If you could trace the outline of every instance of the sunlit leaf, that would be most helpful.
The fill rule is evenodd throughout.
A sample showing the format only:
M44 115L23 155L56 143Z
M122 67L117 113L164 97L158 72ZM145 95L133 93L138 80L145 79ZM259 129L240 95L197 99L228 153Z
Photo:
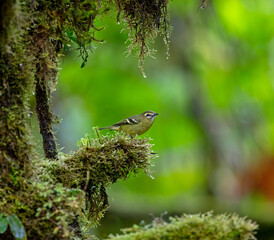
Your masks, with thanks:
M27 236L23 225L19 218L14 214L7 216L7 218L8 222L11 229L11 231L16 240L26 240L27 238Z

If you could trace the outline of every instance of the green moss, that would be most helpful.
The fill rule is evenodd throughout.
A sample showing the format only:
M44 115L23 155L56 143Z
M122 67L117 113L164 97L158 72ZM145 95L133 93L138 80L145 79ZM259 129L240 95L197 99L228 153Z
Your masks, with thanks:
M81 210L84 204L84 192L77 189L69 189L65 188L60 184L53 185L48 183L26 182L21 178L18 178L20 182L20 191L15 191L10 188L0 188L0 198L4 200L0 202L0 212L8 215L11 214L16 214L23 223L29 239L46 239L67 238L70 236L74 236L74 232L69 225L77 214L81 214ZM8 231L3 237L9 237Z
M89 1L71 0L56 1L42 0L38 0L35 6L30 2L30 8L33 9L33 14L37 20L38 24L48 28L52 42L55 44L57 52L62 52L64 46L68 46L75 42L79 46L80 54L83 60L82 68L86 64L89 53L93 48L92 46L93 42L103 42L96 38L96 32L103 30L102 26L96 26L100 20L101 17L111 10L118 10L117 21L123 21L130 32L128 40L131 43L129 47L129 53L134 49L138 49L139 65L144 75L143 66L145 57L153 54L153 50L149 49L149 43L159 35L163 36L165 43L168 47L171 30L169 19L167 12L167 5L168 1L164 0L142 1L144 0L120 0L116 1L112 0L93 0ZM49 28L47 22L51 22L51 26Z
M80 52L84 65L87 61L89 51L92 47L92 42L102 41L95 38L95 33L103 29L99 26L96 26L98 19L104 15L109 10L112 5L113 0L104 0L98 1L93 0L89 1L71 0L54 1L46 0L38 0L34 6L30 1L30 8L37 22L37 26L42 26L48 29L50 39L54 45L57 53L62 53L65 45L67 47L74 43L76 43L79 47ZM48 26L49 21L52 25Z
M85 209L87 218L92 225L97 223L103 216L108 207L108 198L106 192L106 187L120 179L126 180L130 173L137 173L142 170L149 172L150 160L155 156L150 153L151 144L148 143L149 139L131 139L124 135L118 133L113 137L109 136L105 136L99 139L90 139L90 137L81 140L81 145L78 151L68 156L60 156L59 161L54 161L46 160L38 163L37 177L39 181L61 182L65 186L69 188L75 188L84 190L86 194L86 205Z
M26 46L28 41L23 37L24 33L23 28L26 24L20 11L20 4L16 1L4 1L1 5L1 13L3 13L1 24L3 24L4 30L1 29L0 60L0 115L0 182L4 181L7 185L10 181L9 175L13 168L20 169L24 169L28 174L28 164L32 155L31 149L32 149L29 139L28 114L29 110L28 101L32 87L33 73L32 62L33 58L27 54L28 52Z
M92 139L89 137L81 140L79 150L69 155L60 156L59 160L53 160L47 159L33 161L33 175L31 179L27 180L23 177L24 171L12 167L9 175L10 181L8 187L5 182L1 182L0 195L0 212L7 214L16 214L23 223L29 239L48 239L80 237L85 239L90 239L91 235L85 230L97 224L104 214L108 207L108 197L106 191L106 187L120 179L126 179L130 173L136 173L142 170L149 172L150 161L155 155L151 155L148 139L131 139L124 135L118 133L113 137L109 136L105 136L99 139ZM9 238L9 232L8 232L2 236Z
M129 45L129 53L131 53L132 49L138 48L139 66L142 72L145 77L143 66L145 57L153 55L153 51L149 47L149 43L153 40L159 35L162 35L165 43L167 47L167 55L168 53L168 47L170 39L171 29L170 24L169 17L167 13L167 0L154 0L150 1L138 0L118 0L117 5L119 10L117 18L120 22L120 14L122 17L122 21L125 21L127 25L126 29L129 29L129 33L130 32L128 41L132 44Z
M80 150L68 156L62 156L56 161L57 152L52 127L54 117L51 111L51 95L55 88L59 69L57 59L66 47L73 42L78 44L83 61L83 67L88 59L89 50L96 39L95 33L103 29L98 24L100 18L111 9L118 9L119 17L125 18L131 32L132 42L131 49L135 46L140 48L140 66L142 66L144 57L149 54L148 42L159 33L164 33L166 41L168 41L166 1L136 1L136 3L130 1L98 0L87 1L73 0L52 1L46 0L8 1L4 0L0 5L1 10L0 67L0 182L0 212L7 214L16 214L23 223L30 239L51 239L73 237L77 234L78 238L82 233L73 234L80 229L78 225L84 226L88 223L92 225L97 224L108 207L108 199L106 188L119 179L126 179L131 172L136 173L143 169L147 172L152 156L149 150L151 146L146 139L129 139L122 135L117 135L113 138L109 137L103 137L99 140L83 140ZM36 85L37 110L42 136L47 145L45 152L50 154L45 156L56 160L52 161L43 159L37 163L38 157L33 154L29 136L31 131L28 126L29 112L28 101ZM10 239L11 235L8 231L3 238Z
M254 240L256 231L258 228L257 224L245 218L241 218L235 214L231 215L226 214L214 215L210 212L205 214L185 215L178 217L171 217L168 223L160 219L155 219L152 224L144 226L135 225L131 228L123 230L124 234L115 236L111 235L106 239L113 240L177 240L196 240L200 239L207 240Z
M0 32L0 45L3 46L7 46L11 41L11 40L14 36L18 34L18 29L20 32L20 27L22 26L23 22L18 21L18 19L20 11L20 4L15 0L2 0L0 4L0 27L1 31Z

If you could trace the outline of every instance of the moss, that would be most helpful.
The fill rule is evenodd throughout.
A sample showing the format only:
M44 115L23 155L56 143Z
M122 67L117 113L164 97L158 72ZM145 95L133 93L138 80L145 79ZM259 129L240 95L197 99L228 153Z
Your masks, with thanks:
M83 191L76 189L69 189L65 188L60 184L53 185L48 183L27 182L22 178L17 178L20 189L18 192L10 188L0 188L0 197L2 200L0 203L0 212L7 214L11 214L12 213L17 215L23 223L29 239L52 239L61 238L65 239L74 236L74 231L70 228L69 224L76 214L81 214L82 205L84 204L84 195ZM9 231L3 237L9 239L10 237Z
M245 218L241 218L235 214L231 215L226 214L214 215L211 212L203 214L187 215L186 214L180 217L171 217L168 223L160 219L155 219L152 224L144 226L135 225L131 228L123 230L124 234L115 236L111 235L106 239L113 240L166 240L170 239L175 240L194 240L198 239L209 240L254 240L256 231L258 228L257 224Z
M10 181L9 175L13 168L20 169L25 169L27 174L30 159L32 156L31 145L29 139L29 133L30 131L27 123L29 110L28 101L32 88L33 70L31 63L33 59L28 53L26 46L27 44L27 40L23 38L24 34L23 27L25 27L25 22L20 11L20 5L15 1L4 1L1 5L1 12L6 11L4 15L1 15L1 23L4 28L1 32L0 57L0 109L0 180L6 182L7 185ZM5 22L8 18L9 23Z
M129 49L129 53L131 53L132 49L138 48L139 66L142 72L145 77L143 66L145 57L153 55L153 51L149 47L149 43L159 35L162 35L165 43L167 47L167 55L168 53L168 47L170 39L171 29L170 24L169 17L167 13L167 6L168 0L154 0L150 1L138 0L118 0L117 5L119 10L117 18L119 23L121 15L124 22L125 21L129 30L129 37L128 41L131 42Z
M57 145L54 137L53 128L53 124L54 116L51 110L51 93L55 90L55 86L57 83L58 66L57 59L57 55L54 44L49 39L50 34L48 29L42 26L37 26L33 31L32 45L31 43L32 52L36 54L35 58L36 60L35 86L36 111L39 122L40 132L42 136L43 140L43 146L46 158L54 159L57 158Z
M18 30L15 26L16 20L18 16L17 13L21 10L17 9L20 8L20 7L16 0L2 0L0 4L0 13L1 11L0 18L0 27L1 31L0 32L0 40L1 46L5 46L8 45L11 40L16 33L17 29Z
M116 5L120 16L126 18L133 35L132 46L140 47L140 59L149 53L147 42L161 32L166 32L167 20L165 3L161 1L154 1L150 3L139 1L134 6L137 11L144 13L140 18L132 12L129 1L99 0L86 1L74 0L51 1L47 0L27 1L14 0L8 1L4 0L0 4L1 11L0 24L1 28L0 49L0 149L0 213L15 214L22 220L30 239L50 239L74 237L74 233L81 238L80 227L88 222L92 225L97 224L108 207L108 199L106 188L119 179L126 179L131 172L136 173L144 168L147 172L152 157L148 140L132 139L117 134L114 138L104 137L99 140L83 140L80 150L68 156L63 156L58 160L55 140L52 129L54 117L51 111L51 95L55 88L59 69L57 59L66 47L73 42L78 44L83 61L83 67L87 60L91 44L97 40L94 34L102 29L96 25L99 18ZM45 156L56 160L43 159L37 164L38 158L33 154L29 136L31 131L28 126L29 110L28 101L36 86L35 92L37 113L44 142ZM11 235L7 231L4 238L11 239ZM151 35L145 33L151 30ZM140 60L141 67L144 60Z
M93 42L102 42L96 38L95 33L103 29L103 28L96 26L96 21L108 11L109 11L113 1L109 0L91 1L69 0L56 1L44 0L38 0L34 6L30 1L30 7L37 22L34 26L39 25L48 29L50 39L54 45L57 53L62 53L65 45L67 47L73 43L76 43L79 47L80 52L84 65L86 62ZM51 25L47 26L50 21Z
M60 1L38 0L35 5L31 2L29 3L35 18L39 25L43 25L44 27L48 27L48 22L52 23L49 29L51 40L55 43L57 52L62 52L64 46L68 47L71 43L75 43L79 46L80 54L83 60L82 68L86 64L93 42L103 42L96 38L96 33L104 28L97 25L101 17L111 10L118 9L117 22L124 21L130 32L128 40L131 43L129 47L129 53L134 49L138 49L139 65L144 75L143 66L145 57L153 54L153 50L149 49L149 43L159 35L162 35L168 48L171 30L169 19L167 12L167 0L154 0L150 1L138 0L120 0L116 1L112 0L99 0L86 1L74 0Z
M0 182L0 212L7 214L16 214L23 223L29 239L66 239L76 237L83 239L90 239L91 235L87 229L97 224L104 214L108 207L108 197L105 189L111 184L115 182L119 179L126 179L131 172L136 173L142 170L149 171L150 161L154 156L150 152L151 145L148 143L148 139L130 139L122 134L117 134L113 137L109 136L105 136L99 139L92 139L89 137L81 140L80 149L70 155L66 155L60 156L59 161L47 159L33 162L33 177L27 181L24 177L24 172L15 168L11 168L9 175L10 179L10 183ZM3 237L10 239L10 233L7 231Z
M89 137L81 140L81 146L78 151L68 156L59 157L59 161L44 161L39 163L37 176L39 181L47 181L60 182L65 186L69 188L75 188L84 190L86 194L86 215L92 224L96 224L103 216L108 207L108 198L105 190L111 183L115 183L119 179L125 180L131 172L135 174L142 170L149 172L150 160L156 156L150 153L150 146L147 139L131 139L124 135L117 133L114 137L106 136L99 139L90 139Z

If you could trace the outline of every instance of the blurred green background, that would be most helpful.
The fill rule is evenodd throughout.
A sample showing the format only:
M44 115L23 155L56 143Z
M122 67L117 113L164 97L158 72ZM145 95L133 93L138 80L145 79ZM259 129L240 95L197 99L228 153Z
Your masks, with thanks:
M97 126L101 127L108 126L122 119L151 109L159 114L152 128L143 136L152 138L153 150L160 155L154 161L155 166L151 168L154 179L142 173L125 181L119 181L108 189L110 208L100 226L95 229L97 235L103 237L110 233L117 233L120 228L130 227L133 223L150 222L153 217L167 211L165 216L208 211L221 212L236 212L243 216L247 216L255 220L260 224L259 239L274 239L274 63L274 2L270 0L221 0L209 1L207 8L197 12L200 2L191 0L169 2L169 12L173 28L170 46L170 57L166 59L166 48L160 37L150 46L158 50L155 54L156 59L148 58L145 63L146 79L138 68L138 59L134 54L127 57L127 31L120 32L125 25L116 23L116 13L112 13L97 22L98 27L105 26L105 29L97 34L97 38L106 40L104 44L96 44L85 68L81 69L81 61L76 50L67 52L65 58L61 60L61 70L53 104L54 112L63 120L56 128L59 145L64 153L77 149L77 141L86 134L93 132L92 127ZM108 134L107 130L101 134Z

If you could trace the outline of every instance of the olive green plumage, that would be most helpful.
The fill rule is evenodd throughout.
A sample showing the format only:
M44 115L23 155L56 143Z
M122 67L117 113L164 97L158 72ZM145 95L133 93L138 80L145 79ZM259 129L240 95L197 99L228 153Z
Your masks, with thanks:
M128 118L120 121L110 126L102 128L98 128L100 129L98 130L109 129L117 131L121 131L125 133L131 137L131 138L137 135L140 135L144 133L149 130L149 129L152 125L155 119L155 117L159 114L152 111L147 111L137 115L135 115Z

